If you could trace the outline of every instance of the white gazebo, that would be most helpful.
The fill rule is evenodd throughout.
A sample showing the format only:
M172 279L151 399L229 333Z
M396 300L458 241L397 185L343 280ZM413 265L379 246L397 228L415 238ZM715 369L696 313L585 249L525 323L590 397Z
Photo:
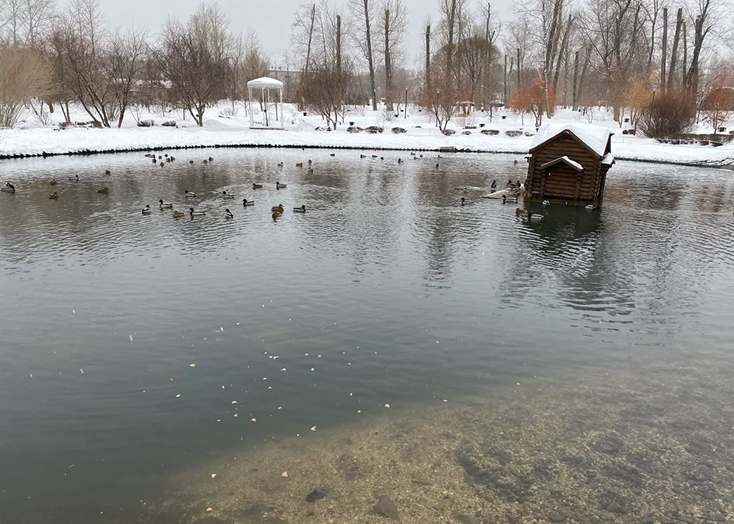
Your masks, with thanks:
M250 129L283 129L284 125L283 104L282 100L283 92L283 82L273 78L267 77L261 77L248 82L248 109L250 113ZM253 110L253 94L254 100L258 102L262 110L260 119L256 122Z

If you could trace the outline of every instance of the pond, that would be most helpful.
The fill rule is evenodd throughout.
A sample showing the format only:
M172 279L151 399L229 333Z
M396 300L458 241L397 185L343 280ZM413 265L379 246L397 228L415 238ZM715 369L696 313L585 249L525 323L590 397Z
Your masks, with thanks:
M437 155L356 151L213 150L169 151L177 160L162 167L140 154L11 161L0 164L0 185L12 180L18 192L0 195L0 509L2 524L92 522L203 522L218 523L387 522L398 516L402 522L696 522L733 520L734 454L733 428L734 188L733 172L620 162L610 171L603 210L537 207L542 221L518 221L514 205L480 198L492 182L524 179L526 164L518 155ZM207 214L177 219L157 206L158 199ZM286 212L274 221L270 208L282 203ZM475 205L459 206L461 195L473 200Z

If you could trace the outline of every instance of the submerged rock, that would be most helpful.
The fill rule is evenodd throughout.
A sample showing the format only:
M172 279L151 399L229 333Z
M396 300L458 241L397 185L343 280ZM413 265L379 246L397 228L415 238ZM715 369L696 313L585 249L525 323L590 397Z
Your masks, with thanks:
M398 510L396 506L392 500L388 496L383 495L379 499L377 503L374 507L375 513L386 518L394 520L399 520L399 515Z
M307 495L305 499L308 503L313 503L318 500L322 499L326 497L326 492L316 489L315 489Z

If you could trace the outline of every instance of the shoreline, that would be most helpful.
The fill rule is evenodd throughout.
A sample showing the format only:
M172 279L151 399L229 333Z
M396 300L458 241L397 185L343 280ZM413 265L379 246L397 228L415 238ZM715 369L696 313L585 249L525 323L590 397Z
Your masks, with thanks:
M260 131L237 127L218 127L211 125L203 128L172 128L71 129L59 131L50 128L9 130L0 140L0 160L10 160L64 156L92 156L90 155L202 149L249 149L253 148L353 150L358 151L405 151L447 153L507 154L526 155L532 142L532 136L509 137L502 135L488 136L475 132L470 135L445 136L432 129L413 129L403 134L351 134L343 130L324 132L309 130ZM617 160L697 167L734 169L734 144L714 148L709 146L660 144L651 139L614 134L612 152Z

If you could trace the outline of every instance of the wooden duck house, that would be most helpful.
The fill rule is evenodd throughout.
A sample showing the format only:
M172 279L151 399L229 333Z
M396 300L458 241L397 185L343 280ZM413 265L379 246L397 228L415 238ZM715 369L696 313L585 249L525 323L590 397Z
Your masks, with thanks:
M605 182L607 172L614 162L614 158L611 152L611 132L608 128L585 124L548 124L540 129L536 135L530 149L528 175L526 182L524 198L526 202L541 202L546 201L555 204L598 207L602 205Z

